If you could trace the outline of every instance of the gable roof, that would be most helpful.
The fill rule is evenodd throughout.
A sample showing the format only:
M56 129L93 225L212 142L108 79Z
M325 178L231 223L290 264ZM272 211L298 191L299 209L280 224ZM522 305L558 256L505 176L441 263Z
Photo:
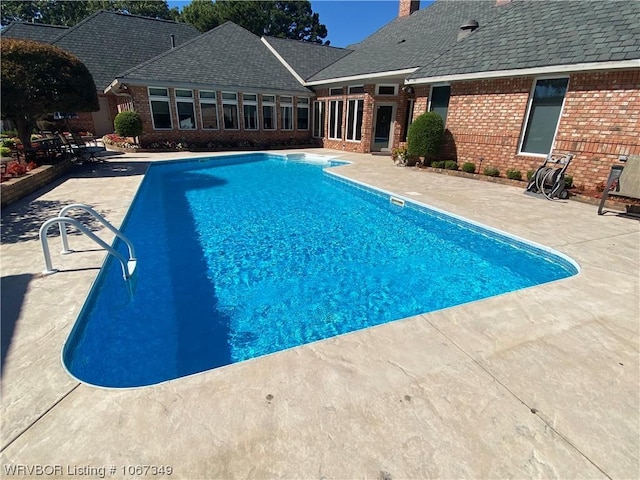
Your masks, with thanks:
M15 21L6 26L0 33L3 38L11 38L44 42L49 43L59 36L60 34L69 29L69 27L57 25L53 25Z
M549 1L516 1L502 7L504 13L463 40L458 42L440 56L424 66L408 78L414 80L439 77L440 81L446 76L487 72L511 71L521 69L552 66L560 66L640 59L640 2L635 0L586 2L581 0Z
M263 37L263 41L267 43L281 59L299 75L304 80L335 62L341 58L351 53L350 49L339 48L312 43L289 39L284 39L272 37Z
M386 72L399 71L423 66L441 54L443 50L456 42L460 25L470 19L477 20L481 26L489 23L492 18L500 12L500 7L495 7L495 0L438 0L426 8L417 11L411 15L397 18L392 21L354 47L353 52L309 78L309 83L324 82L336 79Z
M180 85L213 86L231 88L241 87L245 91L282 91L310 93L270 51L258 36L231 22L227 22L178 47L160 55L117 76L118 80L123 82L172 86Z
M190 25L182 23L108 11L98 11L58 36L52 43L77 56L87 67L91 73L98 89L103 90L110 84L117 74L160 54L171 48L170 35L174 34L176 45L180 45L201 34L200 32Z

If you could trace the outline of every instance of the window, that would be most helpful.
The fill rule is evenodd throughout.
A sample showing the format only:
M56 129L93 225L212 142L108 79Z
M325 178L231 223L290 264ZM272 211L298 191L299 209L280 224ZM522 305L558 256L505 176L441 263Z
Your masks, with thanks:
M243 94L243 106L244 128L246 130L258 130L258 117L257 94Z
M343 93L343 88L341 87L339 88L331 88L330 91L330 95L333 96L342 95Z
M387 85L379 84L381 85L376 85L376 95L380 95L382 96L386 95L390 96L397 95L397 90L398 86L396 85Z
M568 77L558 79L540 79L536 81L531 97L525 131L520 152L546 155L551 152L568 84Z
M363 107L364 101L360 99L348 101L347 118L347 132L346 136L347 140L357 141L361 141L361 134L363 115Z
M313 106L313 137L320 138L325 136L325 101L314 101Z
M195 129L196 127L195 113L193 95L193 91L189 90L175 89L176 105L179 129Z
M263 124L263 130L276 130L276 120L275 99L275 95L262 95L262 102Z
M309 130L309 98L297 98L297 130Z
M408 130L412 122L414 109L414 99L408 99L406 105L406 110L405 115L403 132L401 140L404 143L407 139Z
M149 87L148 89L151 112L154 129L171 129L173 128L172 124L169 99L168 88L163 88Z
M330 102L329 134L329 139L341 139L342 137L343 101L341 100L335 100Z
M205 129L218 130L217 97L215 91L199 91L200 102L201 118L202 128Z
M364 87L363 85L359 85L357 86L349 86L348 89L348 93L351 94L360 94L365 93Z
M290 96L280 96L280 102L281 106L280 107L282 127L283 130L293 130L293 98Z
M430 109L428 110L438 113L446 124L450 94L450 86L436 86L432 87Z
M237 93L226 92L222 92L223 121L224 129L227 130L239 130L238 113L238 108Z

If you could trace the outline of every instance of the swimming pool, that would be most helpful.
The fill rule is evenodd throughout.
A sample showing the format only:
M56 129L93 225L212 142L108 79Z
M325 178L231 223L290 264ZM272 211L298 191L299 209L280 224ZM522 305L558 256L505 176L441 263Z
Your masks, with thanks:
M333 163L326 159L253 154L154 164L149 169L124 223L123 232L133 241L138 255L137 282L134 295L129 297L118 263L108 258L64 347L63 360L70 373L86 383L113 388L150 385L375 325L571 276L578 270L566 257L403 199L392 202L388 194L343 179L324 170ZM125 253L127 247L117 244L117 248Z

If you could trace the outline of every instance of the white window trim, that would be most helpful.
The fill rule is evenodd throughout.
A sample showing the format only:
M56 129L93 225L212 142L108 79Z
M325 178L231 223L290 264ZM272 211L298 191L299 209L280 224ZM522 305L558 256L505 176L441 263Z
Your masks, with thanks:
M364 89L364 85L365 84L359 84L355 85L349 85L347 91L349 95L361 95L365 94L365 91L364 90L361 92L351 92L351 89L354 88L360 88L360 87Z
M243 131L258 131L260 127L260 114L258 102L258 94L250 93L242 93L242 103L243 107L242 111L243 121ZM247 105L255 106L256 112L256 129L249 129L245 127L245 115L244 106ZM254 100L245 100L245 95L255 95L256 99Z
M187 89L180 89L176 88L174 91L174 98L175 102L176 112L178 123L178 129L188 131L197 130L198 128L195 107L195 95L193 90ZM178 106L178 102L187 103L191 103L192 107L193 114L194 128L182 128L180 125ZM189 91L191 92L191 97L178 97L175 92L178 90Z
M261 96L262 103L261 107L264 116L264 106L272 107L273 116L272 117L274 127L270 129L264 128L264 121L262 124L262 130L267 131L276 131L278 128L278 116L276 100L276 95L270 94L266 94L266 96L273 97L273 101L264 101L265 94Z
M173 130L173 118L170 106L171 105L170 100L169 89L166 87L153 86L149 86L147 91L148 97L149 106L149 110L151 117L153 128L155 130L164 131L168 131ZM156 128L155 123L153 112L152 101L165 101L169 107L169 116L171 124L171 127L167 128ZM167 96L162 96L152 95L149 90L153 88L164 89L167 91Z
M334 87L329 89L329 96L333 96L334 97L344 95L344 88L342 87ZM333 90L340 90L340 93L332 93Z
M331 104L335 103L338 108L340 102L343 102L342 109L344 109L344 101L341 99L337 99L329 101L329 128L327 133L329 140L343 140L342 136L343 132L343 125L340 125L340 130L338 131L339 137L332 137L331 134L332 129L331 120ZM339 115L338 114L340 110L336 109L336 113L335 117L334 126L337 128ZM342 117L344 120L344 112L342 112Z
M209 93L211 92L216 94L216 98L202 98L199 90L198 94L200 106L200 113L202 129L211 131L220 129L220 121L217 107L218 103L217 101L218 97L217 92L210 90L202 90L205 92ZM205 127L205 124L202 113L202 104L207 104L211 105L212 104L216 106L216 128L209 128Z
M347 99L347 118L345 130L345 141L352 143L361 143L362 139L358 140L356 138L356 131L358 106L358 102L362 102L363 110L364 108L364 99L360 98ZM352 120L349 116L349 102L356 102L354 111L355 117L352 128L351 127L351 120ZM352 130L353 139L349 139L348 136L349 130ZM362 137L362 126L361 128L361 139ZM363 116L364 118L364 111Z
M238 92L221 92L222 116L222 129L228 131L236 131L240 130L240 116L238 98ZM224 105L236 105L237 121L238 123L237 128L227 128L224 124ZM231 100L223 98L225 94L231 94L235 95L235 100Z
M539 80L560 79L568 79L567 86L563 100L551 144L551 148L549 154L553 152L553 148L559 128L565 105L567 94L569 92L570 82L570 76L566 75L544 75L533 78L534 80L530 89L526 113L522 129L521 130L517 155L528 156L539 158L546 158L548 154L531 153L522 151L525 134L526 133L530 117L530 112L536 87Z
M448 86L451 87L451 83L438 83L440 84L436 84L430 85L429 92L428 103L427 108L427 112L431 111L432 97L433 93L433 89L436 87L444 87Z
M326 100L313 100L312 119L312 138L324 138L324 132L321 131L324 130L324 126L321 125L316 129L316 121L314 111L315 113L315 105L317 104L319 108L318 111L319 115L318 116L320 121L322 120L323 114L326 118ZM317 130L319 134L323 132L323 135L316 135L316 130Z
M307 97L302 97L297 99L296 104L296 109L295 113L296 115L295 120L296 130L303 131L309 131L310 121L310 99ZM298 109L307 109L307 129L302 129L298 127ZM306 99L307 103L300 104L299 102L301 98Z
M376 84L376 88L375 93L376 96L383 96L387 97L396 96L398 95L398 85L396 84ZM393 87L394 89L394 93L392 94L381 94L379 90L380 90L380 87Z
M293 105L294 105L292 96L280 96L280 108L281 126L281 130L286 131L290 131L294 130L294 114ZM285 109L289 109L290 113L289 117L290 119L290 128L285 128L284 122L285 118L283 113Z

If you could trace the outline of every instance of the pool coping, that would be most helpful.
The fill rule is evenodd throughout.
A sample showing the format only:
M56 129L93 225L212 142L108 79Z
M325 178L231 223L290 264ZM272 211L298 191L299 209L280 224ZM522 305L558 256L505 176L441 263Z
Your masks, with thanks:
M325 150L321 151L352 163L333 170L349 178L403 196L412 191L433 206L549 247L577 260L583 272L568 279L375 327L151 387L129 391L103 391L79 384L66 376L57 360L63 339L72 326L96 270L83 270L87 264L100 266L105 253L89 251L64 259L66 271L46 279L37 276L42 266L37 240L16 238L2 244L3 291L19 276L29 276L16 317L12 341L3 365L2 465L116 465L116 479L126 464L173 464L174 478L255 477L375 477L385 472L395 477L522 476L638 477L638 252L640 233L637 221L609 214L599 218L593 207L575 202L550 202L523 196L517 188L394 167L387 158ZM3 211L3 224L22 221L28 211L61 199L98 204L118 226L140 179L124 176L104 177L88 175L68 178L49 190L37 193ZM142 162L172 158L177 155L134 154L112 158L109 162ZM175 438L169 451L162 439Z

